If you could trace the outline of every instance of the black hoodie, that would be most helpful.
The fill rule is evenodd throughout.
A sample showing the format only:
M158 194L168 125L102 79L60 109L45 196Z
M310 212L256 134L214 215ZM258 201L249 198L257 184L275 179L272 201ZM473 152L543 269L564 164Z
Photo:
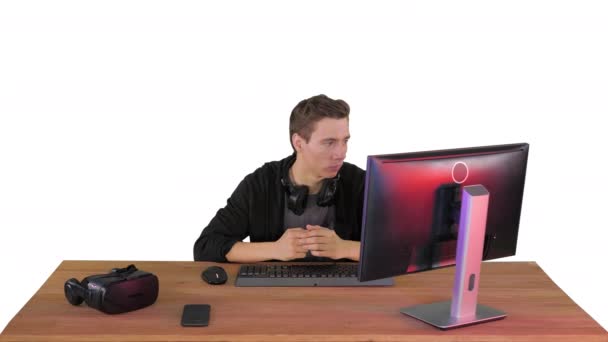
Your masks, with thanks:
M296 154L292 155L279 161L268 162L244 178L227 201L227 205L219 210L194 244L194 261L203 261L227 262L226 255L235 243L244 239L249 236L251 242L269 242L278 240L284 233L285 190L281 182L282 175L293 162ZM344 162L339 172L340 176L334 200L336 220L334 229L338 236L345 240L360 241L361 233L365 172L355 165Z

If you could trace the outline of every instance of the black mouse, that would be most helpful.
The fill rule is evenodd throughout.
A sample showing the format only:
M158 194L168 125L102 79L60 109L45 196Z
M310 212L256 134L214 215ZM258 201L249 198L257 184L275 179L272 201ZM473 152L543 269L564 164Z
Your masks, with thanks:
M204 281L209 284L216 285L223 284L227 281L228 277L225 270L221 267L217 266L210 266L202 272L201 276Z

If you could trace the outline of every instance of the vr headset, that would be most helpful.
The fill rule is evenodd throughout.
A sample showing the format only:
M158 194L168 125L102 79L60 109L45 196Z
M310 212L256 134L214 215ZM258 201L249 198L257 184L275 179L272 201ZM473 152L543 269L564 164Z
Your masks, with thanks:
M88 306L109 314L115 314L127 312L147 307L155 302L158 296L159 288L159 284L157 276L153 274L139 270L132 264L125 268L114 268L109 274L92 275L85 278L80 282L74 278L67 280L64 285L64 290L65 296L68 302L73 305L80 305L84 300Z

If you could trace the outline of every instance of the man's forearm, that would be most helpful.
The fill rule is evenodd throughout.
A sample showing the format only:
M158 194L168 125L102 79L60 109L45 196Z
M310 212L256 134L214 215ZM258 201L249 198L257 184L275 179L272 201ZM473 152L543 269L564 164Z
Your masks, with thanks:
M276 249L273 242L259 242L255 243L243 242L237 242L226 255L226 259L230 262L243 263L253 263L275 259Z
M346 258L351 260L358 261L360 260L360 243L359 241L355 241L345 240L346 244Z

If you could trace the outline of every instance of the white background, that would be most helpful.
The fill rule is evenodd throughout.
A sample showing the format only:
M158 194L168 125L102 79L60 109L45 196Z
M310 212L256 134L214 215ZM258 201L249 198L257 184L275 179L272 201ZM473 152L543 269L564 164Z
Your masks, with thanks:
M125 260L192 260L192 244L241 179L264 162L282 158L291 151L288 139L288 115L298 100L321 93L346 100L351 106L351 142L347 160L364 168L367 154L374 154L521 142L531 143L517 255L507 260L533 260L602 327L608 327L608 305L605 287L606 247L606 125L601 123L608 112L608 5L602 1L503 1L337 2L308 0L300 2L272 1L155 2L98 1L0 1L0 329L4 327L64 259Z

